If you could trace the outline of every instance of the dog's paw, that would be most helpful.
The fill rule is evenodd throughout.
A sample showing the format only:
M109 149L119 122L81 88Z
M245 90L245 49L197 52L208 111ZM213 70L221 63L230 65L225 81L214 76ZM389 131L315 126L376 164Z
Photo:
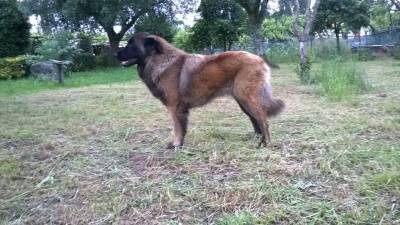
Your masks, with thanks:
M265 147L267 147L267 143L266 140L261 140L258 145L258 148Z
M172 142L169 142L166 147L166 149L174 149L175 147Z
M166 147L166 149L171 150L176 150L182 147L182 145L174 145L173 142L169 142Z

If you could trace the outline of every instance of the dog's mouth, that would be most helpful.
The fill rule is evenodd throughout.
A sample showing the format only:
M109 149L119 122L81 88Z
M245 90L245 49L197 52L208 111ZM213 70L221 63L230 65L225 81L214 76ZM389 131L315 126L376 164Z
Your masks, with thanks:
M138 59L128 59L130 60L122 61L121 60L121 65L125 67L128 67L133 65L136 64L137 60Z

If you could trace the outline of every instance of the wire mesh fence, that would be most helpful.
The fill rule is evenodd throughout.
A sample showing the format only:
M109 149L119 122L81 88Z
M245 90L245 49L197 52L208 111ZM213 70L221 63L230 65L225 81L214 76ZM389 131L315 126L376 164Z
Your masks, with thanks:
M380 47L378 46L387 47L391 47L396 45L400 45L400 27L395 27L397 28L393 28L377 32L373 34L366 35L360 36L349 36L340 38L340 42L348 45L351 49L362 47ZM296 40L293 36L293 38L283 41L265 41L263 44L264 48L267 52L272 49L277 48L283 48L292 47L296 45ZM334 42L336 38L332 37L328 37L324 38L318 38L310 40L309 45L312 46L317 45L321 43ZM250 45L244 45L234 44L231 50L244 50L254 52L254 48ZM216 49L216 52L222 51L222 49Z

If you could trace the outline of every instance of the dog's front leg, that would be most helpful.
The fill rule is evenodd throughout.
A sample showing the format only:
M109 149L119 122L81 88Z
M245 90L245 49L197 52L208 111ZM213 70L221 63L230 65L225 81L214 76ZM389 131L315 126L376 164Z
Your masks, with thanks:
M168 107L168 109L170 113L174 123L174 138L173 142L170 142L167 147L169 149L173 149L173 148L182 146L187 129L188 118L189 112L188 108L184 105L183 104L179 104L176 106L172 107Z

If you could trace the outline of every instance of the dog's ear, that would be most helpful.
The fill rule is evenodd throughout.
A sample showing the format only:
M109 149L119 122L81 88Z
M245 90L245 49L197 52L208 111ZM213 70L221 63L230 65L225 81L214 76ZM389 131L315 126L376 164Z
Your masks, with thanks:
M160 42L154 38L152 37L147 37L144 42L144 46L147 54L153 54L154 52L158 53L162 53L162 47Z

